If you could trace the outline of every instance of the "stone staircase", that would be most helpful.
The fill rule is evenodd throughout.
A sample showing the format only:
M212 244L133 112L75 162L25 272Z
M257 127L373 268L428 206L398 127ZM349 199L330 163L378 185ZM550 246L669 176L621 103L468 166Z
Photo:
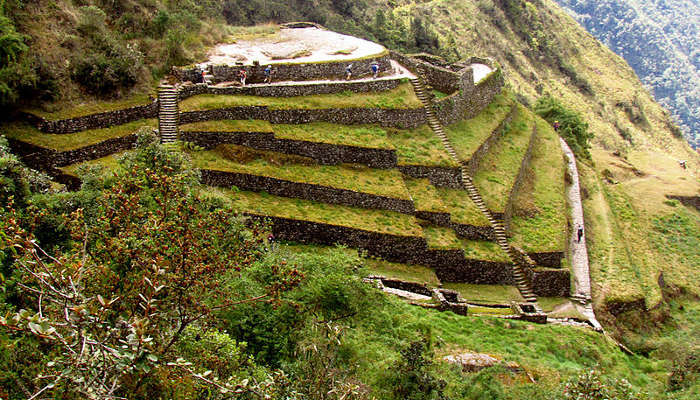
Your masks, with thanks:
M179 120L178 99L177 89L171 85L161 85L158 89L159 111L159 131L161 139L161 143L166 144L175 143L178 139L178 124Z
M507 239L506 232L503 222L494 217L481 196L466 168L459 160L456 153L444 131L443 127L433 110L432 97L419 76L423 75L419 72L416 77L410 80L416 94L424 105L428 124L442 142L449 155L460 164L462 183L471 199L479 209L488 219L493 229L496 243L512 259L512 274L519 290L524 299L533 305L537 313L544 314L537 303L537 299L524 268L533 268L535 264L526 254L518 252L511 247Z

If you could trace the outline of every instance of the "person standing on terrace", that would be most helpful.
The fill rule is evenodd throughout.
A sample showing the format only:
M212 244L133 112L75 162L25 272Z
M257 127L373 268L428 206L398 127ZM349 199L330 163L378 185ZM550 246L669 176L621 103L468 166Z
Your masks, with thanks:
M352 64L349 64L346 68L346 80L350 80L352 75Z

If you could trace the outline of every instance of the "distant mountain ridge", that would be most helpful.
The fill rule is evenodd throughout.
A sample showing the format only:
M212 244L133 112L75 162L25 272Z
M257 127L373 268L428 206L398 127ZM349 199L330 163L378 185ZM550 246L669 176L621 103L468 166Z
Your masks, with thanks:
M555 0L593 35L626 60L639 76L643 83L652 88L656 100L670 110L679 123L690 143L697 148L700 144L700 0Z

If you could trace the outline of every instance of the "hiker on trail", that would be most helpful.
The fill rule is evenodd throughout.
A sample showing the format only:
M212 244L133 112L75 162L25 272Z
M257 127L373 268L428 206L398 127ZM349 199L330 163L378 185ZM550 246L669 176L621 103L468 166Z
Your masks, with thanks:
M584 230L582 225L580 224L579 223L577 230L577 242L580 243L583 236Z
M201 81L202 83L206 83L205 74L205 70L202 70L201 75Z
M374 63L373 61L370 67L374 79L376 79L378 77L379 69L379 64L375 61Z
M346 80L350 80L352 75L352 64L349 64L346 68Z
M264 70L264 83L271 83L271 65L268 65Z
M555 131L559 131L558 130L560 126L560 124L558 120L554 122L553 127Z
M687 169L686 160L680 160L679 163L680 167L684 169L684 170Z
M242 86L245 86L245 82L247 77L247 73L244 68L239 71L239 75L240 81Z

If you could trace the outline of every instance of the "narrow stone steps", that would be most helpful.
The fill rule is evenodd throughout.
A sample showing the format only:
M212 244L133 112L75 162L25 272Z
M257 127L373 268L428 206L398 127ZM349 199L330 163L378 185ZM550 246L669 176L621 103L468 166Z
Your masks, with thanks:
M159 111L158 115L159 119L159 134L161 138L161 143L168 145L171 145L178 140L179 133L178 128L179 116L177 88L167 85L163 85L158 88Z

